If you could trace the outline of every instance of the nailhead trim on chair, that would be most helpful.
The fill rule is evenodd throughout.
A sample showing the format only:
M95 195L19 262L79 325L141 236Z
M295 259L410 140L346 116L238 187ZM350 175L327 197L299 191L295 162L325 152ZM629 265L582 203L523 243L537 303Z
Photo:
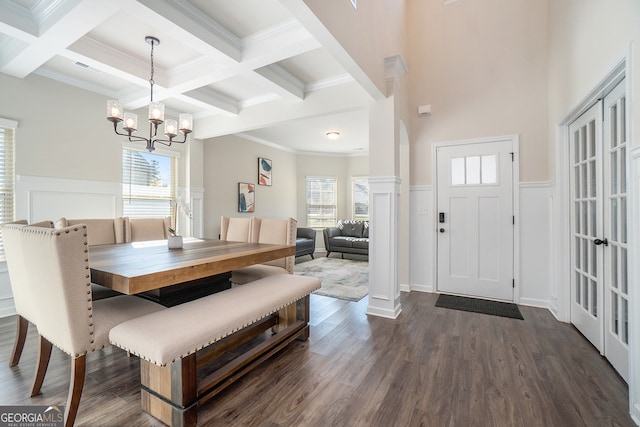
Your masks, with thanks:
M89 335L94 336L94 331L92 319L93 317L92 310L93 310L91 298L87 299L88 323L90 330ZM88 254L87 228L84 224L82 227L75 227L71 230L76 231L83 230L84 244L85 248L84 252ZM48 234L50 231L33 228L29 228L25 231L41 234ZM88 290L88 294L91 295L91 288L90 275L86 275L87 281L86 285ZM73 357L78 357L87 354L88 352L77 354L72 354L63 350L66 353ZM85 269L90 271L88 256L85 259ZM104 345L99 348L92 347L91 351L95 351L106 347ZM61 349L63 348L55 342L49 341L58 348ZM53 233L56 236L62 236L60 230ZM65 234L69 234L70 230L65 230ZM89 343L94 344L95 340L91 340Z

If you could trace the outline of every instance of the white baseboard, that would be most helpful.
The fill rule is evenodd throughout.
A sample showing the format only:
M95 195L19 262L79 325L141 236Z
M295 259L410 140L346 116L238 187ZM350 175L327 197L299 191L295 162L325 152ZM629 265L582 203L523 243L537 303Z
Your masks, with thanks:
M550 311L551 311L549 301L537 299L529 298L521 298L518 303L518 305L530 306L533 307L546 309Z
M411 286L410 284L411 291L414 291L428 293L433 293L434 291L433 286L431 285L416 284L412 284Z
M1 300L0 301L0 318L2 318L12 316L16 314L15 307L13 303L13 298L5 298Z
M373 307L369 306L366 312L367 315L372 315L391 319L395 319L399 316L402 311L399 305L396 305L394 310L390 310L377 307Z

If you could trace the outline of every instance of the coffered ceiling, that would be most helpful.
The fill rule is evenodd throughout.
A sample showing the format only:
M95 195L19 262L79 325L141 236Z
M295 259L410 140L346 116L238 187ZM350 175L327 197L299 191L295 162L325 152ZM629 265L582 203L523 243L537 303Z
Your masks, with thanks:
M367 94L338 61L303 25L284 4L275 0L0 0L0 72L22 79L33 73L120 100L128 111L143 108L149 103L150 45L143 40L149 35L161 39L154 51L155 79L154 99L165 102L168 116L187 111L195 116L194 137L204 139L227 134L238 134L252 140L299 152L358 154L368 151ZM337 141L329 142L325 133L334 130L342 134Z

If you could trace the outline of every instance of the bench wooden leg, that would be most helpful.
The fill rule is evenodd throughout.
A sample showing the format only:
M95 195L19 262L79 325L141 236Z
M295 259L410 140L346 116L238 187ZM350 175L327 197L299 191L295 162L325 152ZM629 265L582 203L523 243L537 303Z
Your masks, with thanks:
M19 363L24 346L27 334L29 322L22 316L18 315L17 320L16 336L12 353L9 364L10 367L16 366Z
M163 368L141 359L142 405L143 410L171 427L180 427L195 426L197 422L197 394L196 371L196 356L192 354Z

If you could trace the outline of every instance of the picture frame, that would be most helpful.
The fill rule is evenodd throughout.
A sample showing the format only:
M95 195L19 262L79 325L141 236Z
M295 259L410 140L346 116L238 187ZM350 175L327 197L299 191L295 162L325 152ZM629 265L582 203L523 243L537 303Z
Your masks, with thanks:
M272 160L260 157L258 159L258 185L267 186L272 186Z
M238 182L238 212L247 213L255 212L255 184L250 183Z

